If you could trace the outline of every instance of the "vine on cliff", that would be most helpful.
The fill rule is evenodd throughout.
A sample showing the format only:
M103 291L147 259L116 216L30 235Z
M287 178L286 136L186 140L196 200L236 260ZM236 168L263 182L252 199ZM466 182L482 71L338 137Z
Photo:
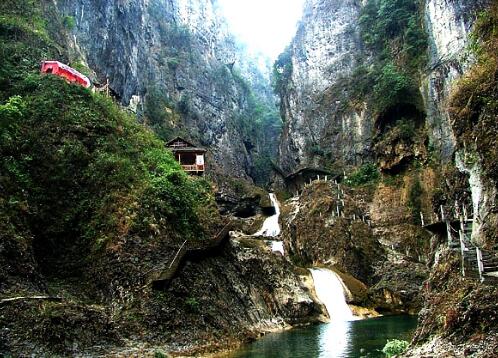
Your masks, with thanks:
M471 49L478 60L462 79L458 81L453 91L450 103L450 114L453 120L453 128L457 136L460 147L471 147L475 146L480 156L485 173L498 184L498 157L496 149L496 139L498 135L498 124L496 120L498 113L498 5L494 4L489 10L479 14L473 30Z
M409 0L369 0L361 12L360 21L361 35L365 44L375 55L374 66L365 74L357 78L353 77L353 88L357 88L360 96L364 98L372 96L375 110L380 113L400 103L411 103L415 105L420 105L420 95L417 88L418 71L427 63L427 36L422 27L422 17L420 11L420 2ZM364 86L365 76L371 79L367 81L374 84L372 94L370 87Z

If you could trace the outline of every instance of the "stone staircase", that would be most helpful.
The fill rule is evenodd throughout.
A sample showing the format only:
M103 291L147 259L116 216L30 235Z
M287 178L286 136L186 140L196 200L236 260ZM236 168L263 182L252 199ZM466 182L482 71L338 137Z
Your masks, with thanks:
M447 221L448 245L451 250L460 252L462 260L461 270L464 277L480 280L482 282L498 284L498 255L497 250L484 250L475 245L471 240L473 220L460 220L460 227L458 231Z

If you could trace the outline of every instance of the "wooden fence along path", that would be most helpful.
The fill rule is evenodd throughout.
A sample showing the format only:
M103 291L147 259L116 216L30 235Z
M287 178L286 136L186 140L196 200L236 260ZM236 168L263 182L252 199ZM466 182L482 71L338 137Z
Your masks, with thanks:
M447 242L449 249L460 252L461 262L461 270L462 276L477 279L484 282L498 283L498 257L497 246L492 250L484 250L475 244L471 240L473 224L473 219L470 219L464 206L459 210L456 202L456 209L452 215L445 212L442 206L440 208L441 213L437 217L438 221L434 221L428 224L424 223L424 217L421 212L421 218L423 226L428 230L435 233L441 233L443 226L446 230Z
M232 222L229 222L220 230L216 236L207 243L205 243L201 246L190 246L186 239L179 248L171 261L165 265L163 269L154 273L152 278L150 281L157 286L163 286L169 283L169 282L175 275L178 271L182 263L189 259L195 259L201 257L206 257L213 253L213 251L221 246L229 236L229 232L232 226Z
M371 226L371 221L368 213L360 213L356 214L346 215L346 206L345 197L346 197L344 189L335 177L327 175L317 175L314 179L310 179L304 186L304 188L308 188L311 185L316 182L322 182L329 183L331 187L336 187L337 191L337 198L335 211L332 211L331 216L332 218L336 217L345 219L349 221L361 221ZM300 195L299 191L295 193L296 198ZM322 213L320 212L320 217L322 217Z

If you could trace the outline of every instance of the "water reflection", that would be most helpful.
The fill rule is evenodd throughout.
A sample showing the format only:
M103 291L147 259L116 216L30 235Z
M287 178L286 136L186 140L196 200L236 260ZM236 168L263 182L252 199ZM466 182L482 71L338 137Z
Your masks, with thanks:
M387 316L363 320L340 322L334 322L302 328L293 329L285 332L270 334L257 341L230 355L231 358L335 358L352 358L367 357L371 358L384 357L381 351L388 339L399 339L410 340L418 318L411 316Z
M322 358L328 357L333 358L345 357L351 342L350 332L351 326L351 321L340 321L334 322L334 321L328 324L324 324L320 326L319 341L319 357Z

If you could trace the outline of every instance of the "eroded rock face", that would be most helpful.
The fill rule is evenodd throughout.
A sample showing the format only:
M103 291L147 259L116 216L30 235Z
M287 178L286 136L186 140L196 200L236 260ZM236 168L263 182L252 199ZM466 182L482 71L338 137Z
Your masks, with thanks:
M341 199L337 200L339 191L333 182L313 182L302 194L284 205L282 230L287 252L294 261L304 265L329 265L347 274L343 278L353 293L352 303L385 312L403 312L416 313L422 305L421 287L423 282L427 277L427 269L422 261L429 237L420 227L406 223L411 214L401 212L400 198L401 192L396 189L391 189L391 196L397 198L393 201L399 208L392 208L395 215L380 213L385 203L376 200L378 188L373 187L354 189L343 187L339 189L342 193ZM384 188L382 197L389 191ZM341 215L336 215L339 206Z
M106 77L110 82L110 87L123 105L135 110L139 115L147 110L146 103L156 96L163 100L161 106L165 106L161 125L175 131L209 149L208 163L214 176L228 175L247 179L253 165L251 153L261 150L257 138L252 140L244 137L237 119L248 107L249 92L240 79L241 75L264 101L274 103L269 86L269 72L258 68L256 62L239 49L214 1L173 0L146 0L94 2L89 0L71 1L54 1L62 16L72 16L75 21L74 29L69 30L70 60L74 63L86 63L95 72L93 76L97 82L105 83ZM280 135L277 131L267 134L272 138ZM159 123L149 123L154 127ZM167 137L168 133L160 133Z
M134 292L124 290L124 301L115 300L97 305L78 304L67 298L59 302L46 302L42 305L36 302L22 302L22 313L15 315L16 305L5 305L1 307L0 321L2 325L0 351L15 355L28 351L41 355L100 354L110 355L114 353L124 355L153 354L159 346L165 351L187 354L200 354L235 347L263 333L318 321L323 313L321 306L314 301L308 288L301 282L292 265L280 255L273 253L263 245L249 245L240 239L234 239L215 253L186 262L180 269L170 285L162 290L154 290L146 286Z
M281 108L286 121L279 148L279 163L285 173L290 173L302 166L320 165L326 155L328 161L339 161L348 164L355 164L368 158L373 124L362 104L355 110L343 109L343 96L340 80L348 77L358 63L359 58L364 55L359 33L358 17L361 7L360 2L354 0L338 1L311 0L306 2L303 18L297 33L290 47L292 63L292 75L284 95L281 99Z
M425 5L425 21L429 38L429 48L430 52L429 61L430 68L425 79L422 84L422 92L425 98L428 125L430 129L432 142L439 151L443 161L451 160L456 144L456 139L452 129L448 112L448 104L451 87L454 83L468 68L469 62L472 58L467 50L470 41L469 37L476 14L491 3L487 0L426 0Z

